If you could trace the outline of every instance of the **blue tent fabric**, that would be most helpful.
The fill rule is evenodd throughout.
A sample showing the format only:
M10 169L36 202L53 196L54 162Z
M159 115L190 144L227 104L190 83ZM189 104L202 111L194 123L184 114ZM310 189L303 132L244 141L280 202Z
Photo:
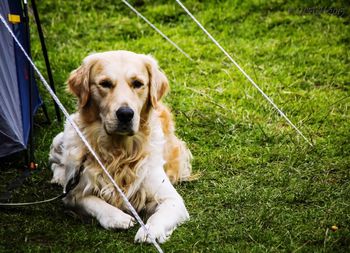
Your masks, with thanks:
M34 78L29 73L30 70L28 62L20 49L15 43L8 31L0 23L0 157L4 157L26 149L28 144L30 128L30 118L42 103L39 94ZM14 33L28 53L29 45L28 36L25 23L23 21L23 12L21 0L2 0L0 3L0 12L3 17L7 18L9 14L15 14L21 16L21 22L17 24L8 23L12 28ZM30 113L30 97L32 100L32 113ZM30 75L32 80L32 90L30 93Z

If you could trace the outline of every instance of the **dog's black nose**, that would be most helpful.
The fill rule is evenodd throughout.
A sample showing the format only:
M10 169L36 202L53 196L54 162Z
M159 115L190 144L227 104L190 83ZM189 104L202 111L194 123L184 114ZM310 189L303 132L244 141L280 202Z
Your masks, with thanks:
M134 115L134 111L130 108L128 107L121 107L116 111L116 115L119 121L123 123L127 123L131 121Z

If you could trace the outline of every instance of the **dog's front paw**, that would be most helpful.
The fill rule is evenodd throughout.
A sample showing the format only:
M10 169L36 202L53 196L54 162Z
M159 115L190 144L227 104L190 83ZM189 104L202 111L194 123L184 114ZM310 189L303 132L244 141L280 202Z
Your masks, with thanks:
M135 219L129 215L124 213L125 212L119 211L121 212L110 214L105 214L97 218L101 226L106 229L127 229L133 227L135 224Z
M148 231L148 234L142 226L140 229L139 229L135 237L135 242L140 243L146 242L147 243L152 243L152 239L154 239L159 243L164 243L170 236L173 230L167 231L163 228L159 226L147 224L146 227Z

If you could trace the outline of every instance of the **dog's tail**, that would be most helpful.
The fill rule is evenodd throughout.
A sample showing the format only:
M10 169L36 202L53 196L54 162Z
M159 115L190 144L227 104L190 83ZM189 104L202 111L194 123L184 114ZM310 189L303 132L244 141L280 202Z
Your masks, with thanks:
M170 150L168 150L168 154L166 158L165 170L168 177L173 184L178 183L176 182L190 181L194 180L198 178L198 174L192 175L192 167L191 163L193 158L191 152L183 141L175 137L177 141L173 141L177 144L171 146Z
M180 159L179 177L178 179L180 182L185 181L189 181L191 178L192 170L192 166L191 162L193 158L193 157L190 151L187 147L184 141L179 140L180 148Z
M192 159L192 155L185 142L179 139L175 134L175 127L173 119L171 114L168 108L162 104L159 104L157 111L162 124L163 133L164 133L166 141L165 142L164 157L166 162L165 165L165 171L168 177L173 184L178 182L194 180L198 178L198 174L193 176L192 172L192 168L191 163Z

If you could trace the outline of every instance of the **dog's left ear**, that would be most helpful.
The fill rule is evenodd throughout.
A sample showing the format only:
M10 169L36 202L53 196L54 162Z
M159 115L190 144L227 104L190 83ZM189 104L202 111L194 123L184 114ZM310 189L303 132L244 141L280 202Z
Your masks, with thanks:
M149 74L150 98L152 106L156 108L158 103L161 99L169 90L169 85L168 80L164 73L160 70L157 62L153 57L148 55L144 55L145 60L145 64Z

